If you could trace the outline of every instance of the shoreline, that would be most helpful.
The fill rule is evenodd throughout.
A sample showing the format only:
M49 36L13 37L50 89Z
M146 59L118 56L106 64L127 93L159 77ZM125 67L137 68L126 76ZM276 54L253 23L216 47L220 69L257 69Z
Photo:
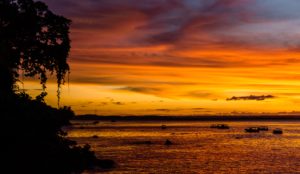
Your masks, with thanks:
M104 116L94 115L90 114L92 115L79 115L72 119L73 120L90 120L109 121L113 122L118 121L300 121L300 116L298 115L272 115L268 116L264 115L248 116Z

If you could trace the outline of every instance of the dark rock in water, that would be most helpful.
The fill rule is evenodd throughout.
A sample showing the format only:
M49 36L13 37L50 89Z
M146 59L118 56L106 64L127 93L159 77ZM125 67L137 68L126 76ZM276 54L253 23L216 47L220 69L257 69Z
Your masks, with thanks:
M93 135L92 138L96 138L95 139L99 137L97 135Z
M226 124L214 124L210 126L210 128L223 129L229 129L229 126Z
M150 141L145 141L144 144L145 144L149 145L153 143Z
M229 129L229 126L226 124L220 124L220 126L219 124L217 128L220 129Z
M278 128L277 128L273 130L273 134L282 134L283 133L282 129Z
M268 127L266 126L261 126L257 128L261 131L268 131Z
M95 164L96 166L101 168L104 169L111 169L115 167L116 164L113 160L105 159L100 160L102 159L97 159L95 162Z
M93 124L98 124L100 122L98 121L94 121Z
M172 145L173 144L168 138L165 142L165 145Z
M257 127L248 127L250 128L246 128L245 131L245 132L252 133L256 133L260 131L261 130Z

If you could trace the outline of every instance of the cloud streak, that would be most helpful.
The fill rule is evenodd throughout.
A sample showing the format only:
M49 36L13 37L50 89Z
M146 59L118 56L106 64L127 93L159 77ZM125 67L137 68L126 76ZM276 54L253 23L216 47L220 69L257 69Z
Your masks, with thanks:
M246 100L253 100L260 101L268 99L272 99L276 97L272 95L258 95L260 96L256 95L250 95L248 96L237 96L239 97L234 96L230 98L225 99L228 101Z

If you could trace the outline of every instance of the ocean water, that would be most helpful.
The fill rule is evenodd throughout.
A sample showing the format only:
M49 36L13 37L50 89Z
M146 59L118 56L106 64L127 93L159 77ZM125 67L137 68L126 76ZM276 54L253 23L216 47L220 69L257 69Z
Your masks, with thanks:
M300 173L300 122L253 122L241 122L237 121L229 122L203 122L199 121L191 122L170 122L166 121L142 122L101 122L94 124L90 121L76 121L73 127L67 129L69 138L75 140L80 144L84 144L89 143L99 158L114 160L117 164L116 168L106 171L96 170L84 172L87 173L107 173L111 174L126 173L146 173L161 174L168 173L172 174L179 173L185 173L189 174L198 173L203 173L207 174L214 173ZM257 133L246 133L244 129L250 126L269 126L269 131ZM224 123L229 125L230 129L221 130L209 128L211 124ZM283 135L278 135L272 134L273 128L283 128ZM174 144L168 146L164 144L167 138ZM166 125L167 129L161 129L162 124ZM151 144L144 143L151 140ZM99 138L92 138L96 135Z

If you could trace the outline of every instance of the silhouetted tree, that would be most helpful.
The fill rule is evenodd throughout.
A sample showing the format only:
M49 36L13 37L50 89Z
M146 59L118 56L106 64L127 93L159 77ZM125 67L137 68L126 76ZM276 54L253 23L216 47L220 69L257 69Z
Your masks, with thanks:
M59 96L60 85L64 83L64 79L66 74L69 70L67 59L70 48L69 30L70 20L52 13L44 3L31 0L0 0L0 117L1 122L0 131L0 151L1 171L8 171L8 173L78 173L90 167L98 166L103 167L110 167L114 164L111 160L106 161L98 160L95 155L90 149L89 144L83 147L76 145L76 143L65 138L66 134L62 129L63 126L70 124L69 120L75 116L73 111L68 107L57 109L49 106L44 102L47 74L56 74L58 89L58 100ZM20 75L39 77L43 92L33 100L29 95L24 92L15 92L18 88L17 83Z
M68 53L70 49L69 26L71 21L61 16L52 13L44 3L31 0L1 0L0 3L0 79L0 97L3 98L11 95L16 88L16 82L19 80L20 72L25 73L22 75L32 77L37 75L40 80L43 90L46 88L47 73L51 74L56 73L58 88L58 98L59 96L60 84L64 83L64 78L69 69L67 62Z

